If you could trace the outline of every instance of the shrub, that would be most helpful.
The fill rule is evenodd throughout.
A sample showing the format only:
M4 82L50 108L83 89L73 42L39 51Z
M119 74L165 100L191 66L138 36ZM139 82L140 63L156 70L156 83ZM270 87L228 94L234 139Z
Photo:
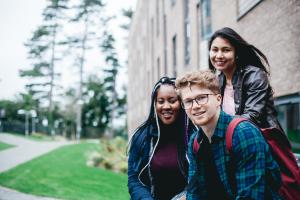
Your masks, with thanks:
M127 144L126 140L120 137L116 137L112 139L101 139L100 142L100 150L96 152L95 151L90 153L89 154L87 164L89 166L99 167L118 172L126 173L128 168L127 163L127 158L125 154Z

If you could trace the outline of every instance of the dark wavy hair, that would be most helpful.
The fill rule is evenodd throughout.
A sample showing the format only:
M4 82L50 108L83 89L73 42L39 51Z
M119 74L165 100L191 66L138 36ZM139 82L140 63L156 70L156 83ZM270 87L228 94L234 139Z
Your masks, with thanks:
M235 48L236 55L236 59L237 67L243 68L249 66L249 65L254 66L260 68L268 74L269 74L269 70L266 68L269 67L269 63L266 56L258 49L254 46L245 41L237 32L232 29L228 27L224 27L224 28L217 30L211 37L209 41L208 46L209 51L210 51L212 43L217 37L220 37L229 41L231 45ZM216 70L212 64L209 57L209 68L214 71L216 71Z

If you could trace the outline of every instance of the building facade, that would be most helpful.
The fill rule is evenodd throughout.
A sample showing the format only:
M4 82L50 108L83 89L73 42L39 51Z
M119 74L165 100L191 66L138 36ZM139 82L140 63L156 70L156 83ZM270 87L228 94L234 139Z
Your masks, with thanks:
M234 29L244 38L262 51L268 58L270 65L270 81L274 91L275 100L279 113L279 118L285 130L294 131L296 139L300 141L300 27L300 0L294 0L218 0L138 0L131 27L129 39L128 78L128 130L130 135L138 125L146 119L150 106L150 97L153 85L162 76L168 76L175 77L188 71L206 68L208 67L208 52L207 45L208 39L214 31L226 26Z

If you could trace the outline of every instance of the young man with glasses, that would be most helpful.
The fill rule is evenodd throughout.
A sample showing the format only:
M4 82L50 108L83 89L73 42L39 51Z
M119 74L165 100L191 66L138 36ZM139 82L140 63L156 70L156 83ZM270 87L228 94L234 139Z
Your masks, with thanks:
M228 126L233 117L227 114L221 110L222 96L221 98L217 77L211 72L207 70L188 73L176 80L176 88L182 100L181 104L189 117L200 130L192 134L188 147L189 168L187 198L188 200L193 199L198 200L203 199L207 200L224 199L281 199L277 192L280 185L280 173L278 165L273 159L268 146L260 132L261 131L248 121L241 122L235 129L232 140L232 151L229 155L226 151L225 134ZM196 151L193 147L195 140L199 147Z

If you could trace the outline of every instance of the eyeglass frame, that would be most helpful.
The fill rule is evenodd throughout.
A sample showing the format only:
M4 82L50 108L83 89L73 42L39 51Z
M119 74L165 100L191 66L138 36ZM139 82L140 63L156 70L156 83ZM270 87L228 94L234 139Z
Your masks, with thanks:
M181 102L181 107L186 110L192 108L193 106L193 102L195 101L199 106L204 105L208 103L208 96L211 95L218 95L214 93L211 94L200 94L196 97L192 99L191 100L191 104L190 106L186 108L184 105L184 101ZM198 96L199 97L204 95L206 95L206 102L204 103L199 103L197 100Z

